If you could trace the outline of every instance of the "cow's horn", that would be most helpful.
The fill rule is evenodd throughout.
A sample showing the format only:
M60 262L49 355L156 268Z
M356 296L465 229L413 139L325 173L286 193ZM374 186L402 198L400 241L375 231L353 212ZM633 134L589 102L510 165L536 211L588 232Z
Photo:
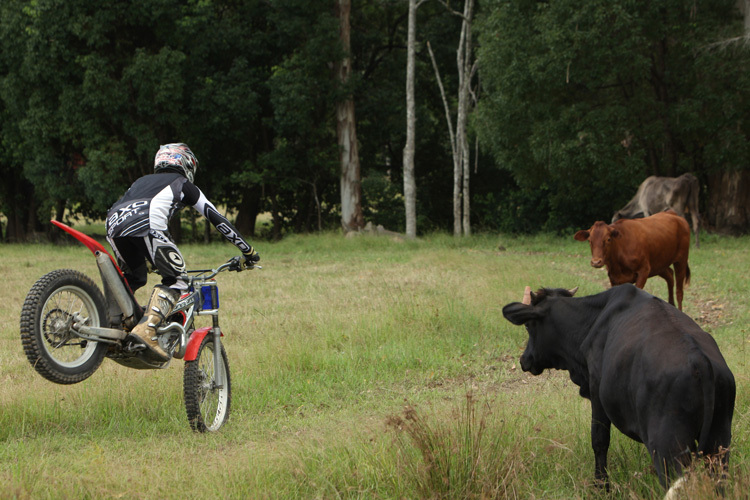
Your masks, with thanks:
M576 293L579 287L578 286L574 288L568 290L572 297Z
M530 305L531 303L531 288L530 286L526 286L524 292L522 303L526 305Z

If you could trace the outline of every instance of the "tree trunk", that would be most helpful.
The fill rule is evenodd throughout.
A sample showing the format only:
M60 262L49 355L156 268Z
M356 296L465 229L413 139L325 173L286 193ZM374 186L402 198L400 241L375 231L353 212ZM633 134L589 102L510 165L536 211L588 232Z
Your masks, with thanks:
M174 242L179 245L183 242L182 219L182 213L178 212L172 218L169 222L168 226L168 230Z
M456 139L459 162L454 162L454 236L470 235L470 203L469 188L470 166L470 150L468 146L467 130L468 114L471 106L470 99L470 89L472 77L472 27L474 0L465 0L462 18L462 26L459 45L457 52L457 66L459 79L457 121L456 126Z
M338 142L340 150L341 176L340 190L341 196L342 226L345 232L356 231L364 227L364 221L361 204L361 185L356 128L354 102L350 95L348 98L337 105L337 126ZM339 80L343 87L347 84L351 70L350 22L351 0L336 0L336 10L340 24L340 38L345 55L337 64L337 72Z
M30 182L18 175L6 175L3 180L8 183L3 193L6 198L5 213L7 220L7 224L5 230L4 241L11 243L20 243L29 240L39 224L36 220L36 206L34 189Z
M718 232L732 234L744 234L750 230L750 171L746 170L739 171L724 171L710 175L708 181L708 190L707 217L710 226Z
M259 186L254 186L253 188L247 189L243 192L242 202L238 208L238 213L235 225L238 231L246 238L250 239L254 236L257 216L260 212L261 196L261 190Z
M272 227L272 238L275 242L281 240L282 234L282 218L280 213L278 201L275 193L271 193L271 205Z
M57 200L55 203L55 213L54 220L62 223L64 217L66 201L64 200ZM50 225L50 226L47 232L49 240L55 244L58 240L61 232L54 226Z
M454 134L451 111L448 102L438 67L429 41L427 45L436 77L444 107L449 136L453 162L454 179L453 202L454 228L454 235L461 235L461 227L460 194L458 177L461 171L461 164L462 158L457 134Z
M403 151L403 162L404 196L406 223L406 236L410 238L416 237L416 188L414 159L415 153L415 89L415 55L416 33L416 20L417 0L409 0L407 48L406 102L406 144Z
M750 37L750 0L737 0L736 4L739 11L743 15L744 21L744 37Z
M471 235L470 218L470 201L469 190L470 168L470 150L468 144L467 130L468 114L471 106L470 99L470 90L472 75L472 27L474 0L465 0L462 27L462 42L459 48L458 62L459 80L459 107L457 119L461 130L459 137L461 143L462 171L462 177L461 196L463 204L462 209L462 220L461 224L463 231L463 235Z

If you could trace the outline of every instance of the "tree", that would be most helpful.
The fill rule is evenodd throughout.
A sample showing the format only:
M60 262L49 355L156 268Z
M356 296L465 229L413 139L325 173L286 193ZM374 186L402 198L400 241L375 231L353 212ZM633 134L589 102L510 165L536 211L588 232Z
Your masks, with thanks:
M3 180L0 184L0 210L6 217L7 223L5 228L0 227L0 242L14 242L27 240L28 226L36 220L35 210L30 202L33 198L33 187L23 174L23 136L18 125L24 113L23 100L20 94L22 86L17 84L20 77L19 72L21 64L22 38L17 30L20 16L19 2L9 1L0 4L0 176Z
M414 172L415 136L416 119L415 112L414 84L415 78L416 12L421 3L416 0L409 0L408 13L407 57L406 74L406 143L403 150L403 187L405 211L406 233L407 237L415 238L417 233L416 212L416 184Z
M345 91L347 96L337 103L337 133L341 164L341 218L342 226L345 232L360 230L364 227L361 202L361 183L359 158L356 129L354 102L350 92ZM336 63L338 79L343 89L347 86L351 71L350 17L351 5L351 0L336 0L336 10L340 25L340 38L344 55Z
M319 224L326 228L341 227L340 196L341 165L337 137L336 104L341 99L342 91L339 81L332 73L332 64L343 57L339 34L339 21L330 5L302 0L276 0L270 15L269 32L273 34L275 59L267 82L269 118L265 123L271 147L259 157L264 194L263 208L272 215L272 237L280 238L285 230L300 232L316 230Z
M657 2L589 1L533 2L514 0L492 3L481 30L479 59L483 89L476 126L481 142L499 166L508 170L529 200L541 191L548 202L545 229L556 230L590 225L592 220L608 220L616 208L623 206L647 174L676 175L690 170L706 185L710 172L743 169L750 164L747 92L737 91L748 87L747 52L710 50L711 44L722 36L742 29L733 0L705 0L686 4L678 0L661 0Z
M471 104L470 99L471 82L475 68L472 55L472 26L474 10L474 0L465 0L461 26L461 34L457 54L457 67L459 78L458 101L458 107L456 119L456 149L458 153L459 161L454 171L454 235L460 235L462 231L464 235L470 235L470 202L469 189L470 167L470 152L468 143L467 132L468 115Z
M452 116L438 67L431 47L428 43L429 51L443 101L448 129L453 160L453 224L455 236L471 234L470 217L470 154L467 127L469 111L472 105L471 99L471 83L476 67L472 54L472 26L474 11L474 0L465 0L463 13L450 11L461 18L461 30L456 57L458 80L458 91L455 134L452 122ZM446 7L450 6L445 2Z
M136 177L153 171L153 156L160 143L179 141L189 143L202 161L197 180L215 202L234 208L243 203L246 210L259 210L257 176L249 175L264 144L259 93L270 72L266 37L258 28L266 26L266 1L196 3L148 1L137 4L116 0L101 6L85 1L40 0L31 4L19 1L9 9L18 43L19 65L9 89L23 108L15 120L25 140L24 177L33 182L35 192L31 199L45 202L39 206L40 218L47 218L52 205L60 218L63 207L98 218ZM232 177L244 170L242 182Z

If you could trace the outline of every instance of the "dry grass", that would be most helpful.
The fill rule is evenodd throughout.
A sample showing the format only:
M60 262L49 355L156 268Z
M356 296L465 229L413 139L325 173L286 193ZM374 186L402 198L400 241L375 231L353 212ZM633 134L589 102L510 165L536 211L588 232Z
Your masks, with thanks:
M179 498L189 491L192 498L646 498L662 495L644 448L614 431L610 461L613 490L608 497L593 485L593 458L588 437L590 410L564 372L550 372L535 378L521 372L517 362L526 333L502 319L501 306L519 298L524 285L580 287L579 295L603 290L602 274L588 267L587 249L571 240L547 237L520 239L477 236L466 240L440 236L402 243L374 238L343 239L336 235L294 237L272 245L258 242L264 270L220 276L222 321L233 379L233 415L219 434L199 435L189 431L181 399L182 370L179 364L158 372L128 370L107 360L91 379L71 387L56 386L39 377L24 358L17 329L23 298L35 279L56 268L71 267L97 278L93 260L82 246L0 246L0 272L6 279L0 306L0 498ZM737 270L748 268L747 239L710 238L690 257L694 283L686 290L685 311L716 337L739 383L727 498L742 498L747 486L748 427L747 364L748 285ZM188 246L182 248L191 267L212 266L233 255L229 244ZM685 487L691 498L710 498L714 483L698 468ZM664 282L650 279L646 290L665 297Z

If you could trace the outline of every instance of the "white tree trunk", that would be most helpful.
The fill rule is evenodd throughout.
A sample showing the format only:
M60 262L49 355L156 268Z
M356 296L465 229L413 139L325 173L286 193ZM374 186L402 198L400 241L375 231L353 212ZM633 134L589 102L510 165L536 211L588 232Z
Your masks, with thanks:
M415 153L415 121L416 123L414 90L415 84L415 56L416 34L416 20L417 0L409 0L408 21L407 54L406 97L406 144L403 151L403 170L404 196L406 223L406 236L410 238L416 238L416 189L414 157Z
M340 190L341 194L341 221L344 232L355 231L364 227L364 222L361 204L361 182L355 119L354 100L350 97L337 104L337 131L340 154L341 174ZM351 70L350 49L350 22L351 0L336 0L336 8L340 23L340 39L346 55L337 65L337 74L342 85L348 81Z
M460 210L457 213L457 208L460 209L459 200L460 193L456 176L461 172L461 156L457 139L454 131L450 107L448 102L440 73L429 41L427 45L441 95L444 107L449 136L453 162L454 178L453 206L454 212L454 235L461 235L461 230L460 225L457 227L461 220L460 215Z
M459 108L457 119L462 131L460 136L462 159L462 175L461 196L463 204L462 209L462 227L464 235L471 235L470 216L470 201L469 190L470 168L470 154L466 126L468 119L468 113L471 106L470 97L470 90L472 75L472 24L474 0L465 0L462 28L462 42L459 48L458 65L460 87L459 92Z
M470 198L469 194L470 168L470 152L466 128L469 110L472 106L471 95L471 82L475 67L472 63L471 29L473 14L474 0L465 0L463 13L454 12L462 17L462 27L457 55L457 63L459 79L458 100L455 135L453 129L451 113L440 74L430 44L427 44L444 106L448 128L453 159L453 202L454 236L471 235L470 218ZM444 5L449 8L448 2L443 1Z
M471 30L473 14L474 0L465 0L462 16L462 26L459 44L457 51L457 67L459 79L458 101L454 155L454 178L453 201L454 235L458 236L471 234L470 219L470 195L469 191L470 169L470 154L466 128L470 106L470 89L472 77L472 35Z

